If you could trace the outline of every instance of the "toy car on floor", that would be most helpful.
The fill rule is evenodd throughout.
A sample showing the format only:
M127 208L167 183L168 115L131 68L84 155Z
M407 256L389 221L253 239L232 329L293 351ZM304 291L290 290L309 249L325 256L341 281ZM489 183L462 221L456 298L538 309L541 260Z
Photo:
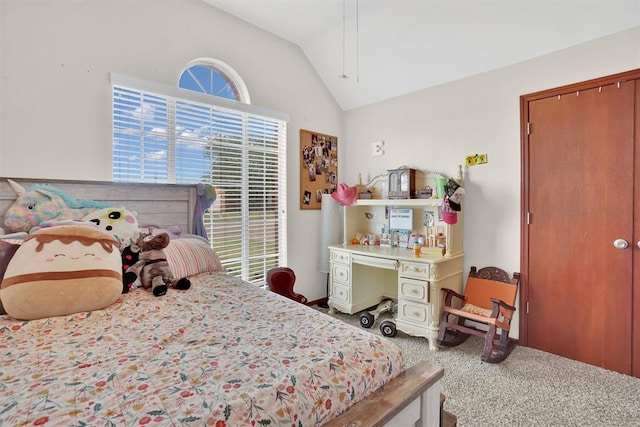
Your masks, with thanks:
M359 320L360 324L363 328L371 328L374 324L376 320L380 315L393 310L395 303L391 300L384 300L379 304L378 304L374 310L361 312L359 316Z

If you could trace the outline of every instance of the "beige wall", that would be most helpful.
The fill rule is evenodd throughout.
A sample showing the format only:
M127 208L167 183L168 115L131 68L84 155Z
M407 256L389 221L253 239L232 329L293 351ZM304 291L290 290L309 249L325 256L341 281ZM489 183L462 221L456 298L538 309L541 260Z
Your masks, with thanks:
M464 168L466 196L463 202L464 226L465 274L472 265L480 267L494 265L512 272L519 271L520 251L520 204L521 166L519 97L525 94L625 71L640 67L640 27L518 64L347 112L345 116L345 140L349 141L342 164L343 178L349 182L357 182L358 172L365 179L401 165L436 171L457 177L457 166L464 163L465 155L488 153L488 164ZM370 143L384 139L385 156L371 157ZM553 188L549 188L549 202L558 204L558 215L571 215L571 207L553 199Z

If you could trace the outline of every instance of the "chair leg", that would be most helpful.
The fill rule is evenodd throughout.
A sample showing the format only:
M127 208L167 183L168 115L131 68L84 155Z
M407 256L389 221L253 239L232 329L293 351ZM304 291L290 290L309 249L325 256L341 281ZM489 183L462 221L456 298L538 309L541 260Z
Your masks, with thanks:
M500 350L506 350L507 346L509 341L508 332L503 330L500 334L498 348L499 346Z
M464 326L464 319L458 318L456 324L451 325L448 319L450 313L443 313L441 320L437 341L437 344L444 347L453 347L462 344L470 335L461 331L456 329L457 325Z
M465 321L467 320L461 317L458 317L456 324L455 330L450 332L454 333L455 339L455 345L459 345L465 342L470 336L470 334L462 331L462 330L457 328L457 327L464 328L466 327Z
M437 340L437 344L440 345L444 345L445 339L446 341L446 336L448 324L448 313L444 312L442 316L440 322Z
M483 348L482 361L488 361L491 357L494 350L494 344L496 332L496 325L489 325L489 328L485 336L484 349Z
M495 343L497 329L495 325L491 325L485 339L484 350L481 359L483 362L490 363L500 363L508 356L515 347L517 340L511 339L508 336L509 332L504 330L501 331L498 343Z

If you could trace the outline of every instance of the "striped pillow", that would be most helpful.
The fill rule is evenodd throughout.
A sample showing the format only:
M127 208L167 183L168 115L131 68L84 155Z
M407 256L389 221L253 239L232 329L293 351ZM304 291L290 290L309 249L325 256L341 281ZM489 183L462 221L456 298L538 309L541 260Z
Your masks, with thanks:
M175 278L179 279L198 274L196 273L224 270L217 255L205 240L195 237L173 238L164 250L172 272Z

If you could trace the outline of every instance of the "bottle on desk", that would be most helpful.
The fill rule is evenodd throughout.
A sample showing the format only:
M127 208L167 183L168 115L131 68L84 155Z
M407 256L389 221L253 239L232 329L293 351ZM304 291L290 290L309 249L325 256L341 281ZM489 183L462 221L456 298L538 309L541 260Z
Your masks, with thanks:
M421 246L418 240L415 240L413 246L414 253L413 256L415 257L419 257L421 253Z

